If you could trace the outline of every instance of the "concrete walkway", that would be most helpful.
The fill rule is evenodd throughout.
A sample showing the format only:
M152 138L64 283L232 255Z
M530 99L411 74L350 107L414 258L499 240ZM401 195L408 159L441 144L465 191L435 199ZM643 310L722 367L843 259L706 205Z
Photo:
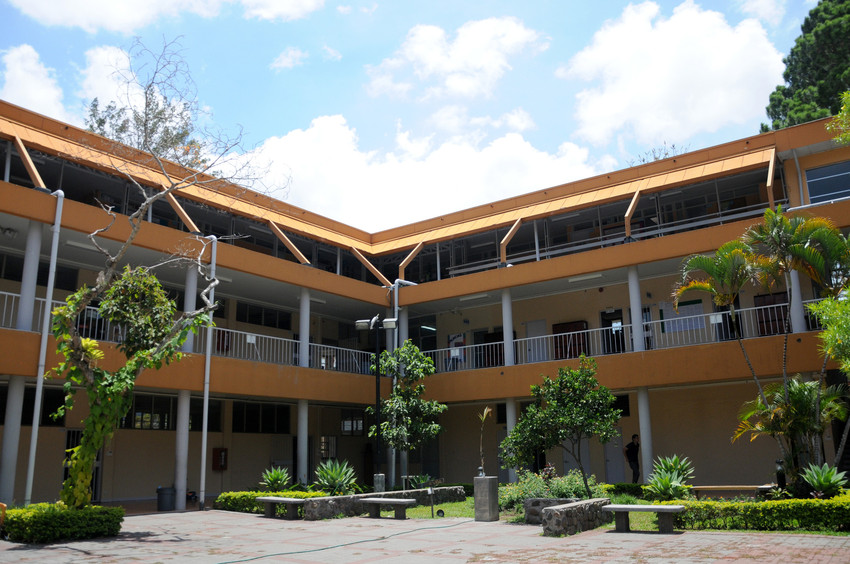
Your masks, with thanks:
M219 511L133 515L126 517L121 534L116 538L38 546L0 542L0 562L38 563L51 562L195 562L199 563L264 562L395 562L409 564L416 562L662 562L764 562L817 564L850 562L850 536L832 536L760 533L684 532L668 535L646 532L620 534L608 529L600 529L565 538L541 537L541 527L510 524L502 522L485 523L464 519L407 520L352 518L310 522L270 519L257 515Z

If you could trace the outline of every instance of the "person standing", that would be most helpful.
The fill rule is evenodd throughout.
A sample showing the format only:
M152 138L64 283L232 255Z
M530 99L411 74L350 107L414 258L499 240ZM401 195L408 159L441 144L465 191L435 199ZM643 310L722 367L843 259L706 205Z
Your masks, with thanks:
M632 483L638 483L640 473L639 458L638 460L640 446L639 441L639 436L633 433L631 442L627 444L624 450L624 454L632 471L633 475Z

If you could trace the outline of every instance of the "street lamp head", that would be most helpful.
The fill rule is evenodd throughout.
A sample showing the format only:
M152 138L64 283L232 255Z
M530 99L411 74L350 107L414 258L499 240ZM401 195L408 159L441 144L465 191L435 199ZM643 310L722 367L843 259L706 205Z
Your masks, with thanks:
M397 328L397 318L387 318L383 320L382 324L382 328L385 329L393 329Z
M372 327L370 327L371 320L369 319L365 319L361 320L356 320L355 325L356 330L368 330Z

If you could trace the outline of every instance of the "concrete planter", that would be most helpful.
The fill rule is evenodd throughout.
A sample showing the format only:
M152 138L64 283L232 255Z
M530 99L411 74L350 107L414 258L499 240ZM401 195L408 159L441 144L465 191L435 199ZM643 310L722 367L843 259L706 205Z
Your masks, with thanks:
M499 517L498 488L498 477L494 476L474 477L474 505L475 521L498 521Z

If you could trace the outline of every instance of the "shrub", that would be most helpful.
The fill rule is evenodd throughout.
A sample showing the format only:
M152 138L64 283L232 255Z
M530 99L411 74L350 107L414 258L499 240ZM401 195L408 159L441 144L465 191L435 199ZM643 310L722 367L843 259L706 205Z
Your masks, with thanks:
M55 504L42 503L20 508L11 509L7 511L1 534L11 541L27 543L46 543L67 540L76 540L112 536L116 536L120 531L125 512L122 507L87 506L79 509L71 509L60 503Z
M632 496L637 499L643 499L645 495L643 484L630 483L601 484L603 495L606 496L611 497L619 495L627 495Z
M323 490L332 496L343 495L348 495L356 492L356 474L346 460L341 462L332 459L321 463L316 470L316 481L313 485Z
M574 469L569 471L567 475L562 477L554 477L547 479L538 474L522 470L518 471L518 481L514 484L505 484L499 488L499 504L502 509L509 509L522 506L525 500L531 498L586 498L586 493L581 473L579 470ZM589 475L588 482L593 497L599 497L604 495L604 490L602 486L597 484L594 475Z
M324 497L328 495L323 491L309 492L287 490L289 491L265 492L248 491L234 492L225 492L219 495L214 504L214 508L229 511L233 511L249 513L264 513L264 503L256 501L257 497L275 496L304 499L318 497Z
M686 506L682 513L674 515L674 525L678 528L703 529L744 529L768 531L779 530L836 531L850 531L850 495L845 494L828 500L798 499L754 502L702 501L678 501L674 503Z
M835 467L830 467L825 463L820 467L810 462L809 467L802 471L801 477L813 489L812 496L818 498L829 499L839 494L846 483L845 472L838 472Z
M263 472L259 483L262 489L269 491L282 491L290 481L290 477L288 469L279 467L272 467Z

